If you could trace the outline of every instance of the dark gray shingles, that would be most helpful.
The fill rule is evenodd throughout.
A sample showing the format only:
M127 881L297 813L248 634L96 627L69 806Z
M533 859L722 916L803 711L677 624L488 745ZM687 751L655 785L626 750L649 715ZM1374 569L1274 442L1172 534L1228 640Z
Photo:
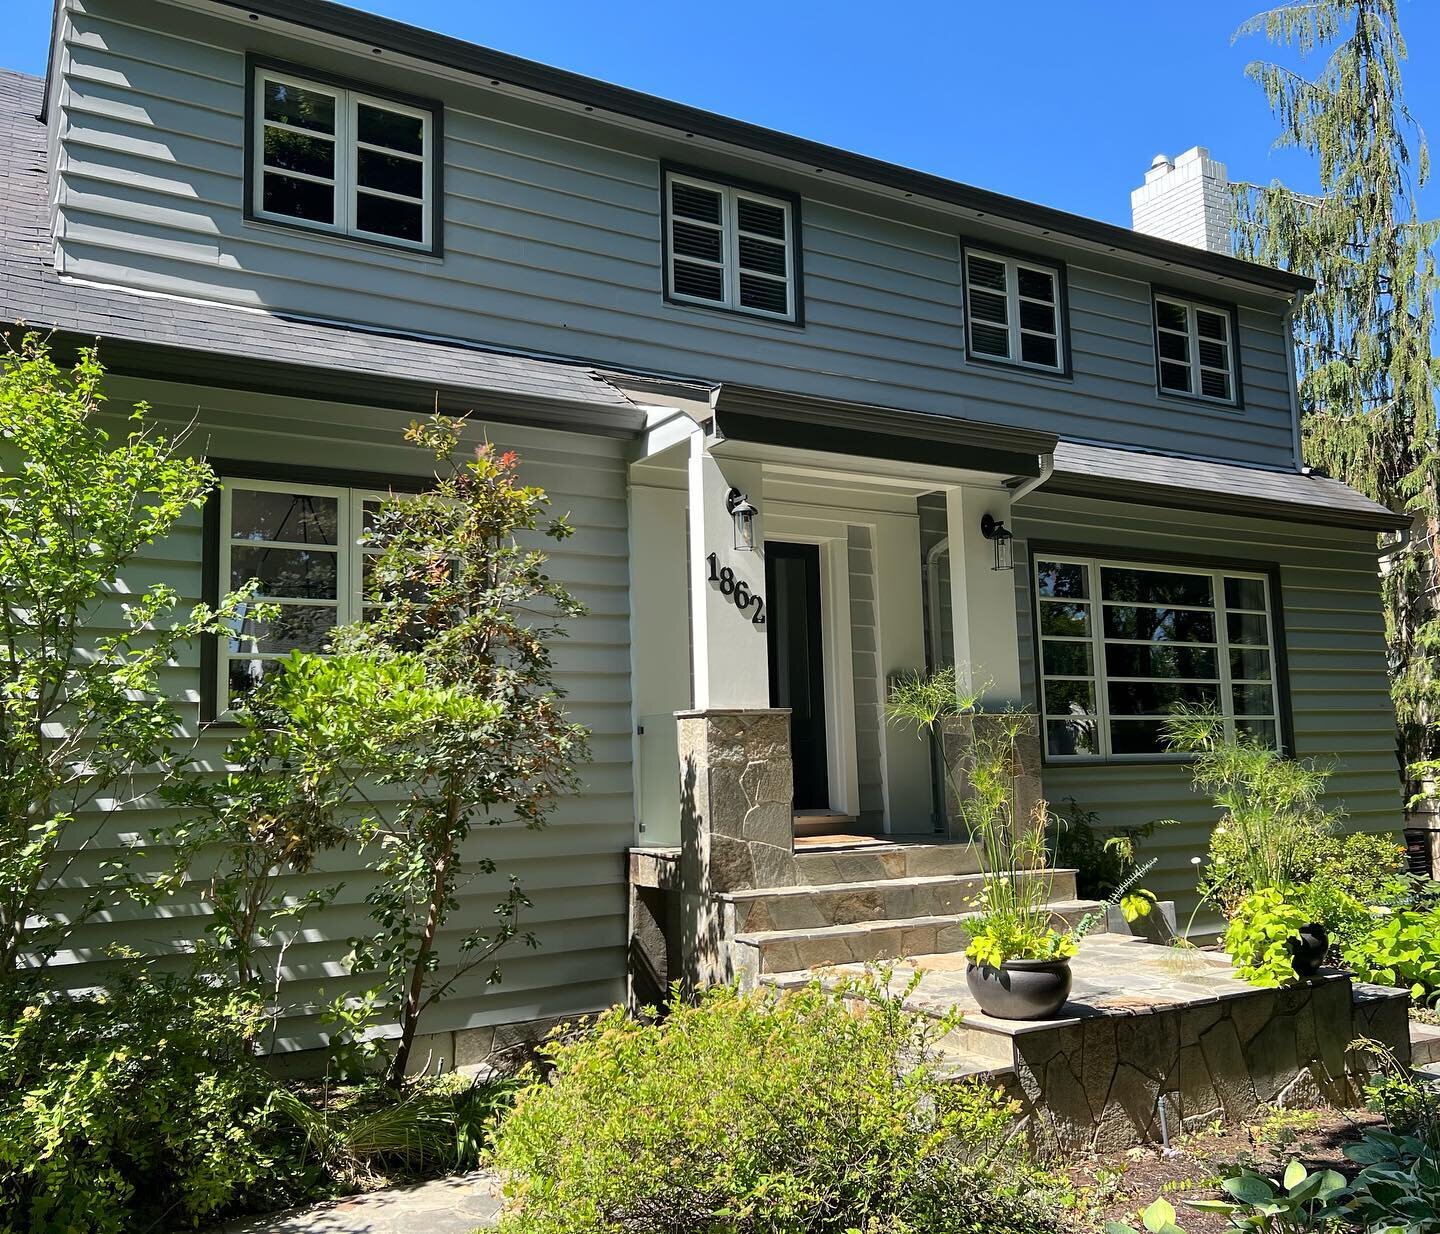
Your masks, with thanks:
M38 120L43 84L40 79L0 69L0 305L0 324L22 320L32 325L153 348L298 366L323 374L366 375L459 394L472 391L481 407L497 396L521 408L530 400L548 407L573 404L574 428L635 429L644 421L640 411L622 393L589 367L347 326L337 326L199 301L182 301L63 279L55 271L46 210L46 129Z

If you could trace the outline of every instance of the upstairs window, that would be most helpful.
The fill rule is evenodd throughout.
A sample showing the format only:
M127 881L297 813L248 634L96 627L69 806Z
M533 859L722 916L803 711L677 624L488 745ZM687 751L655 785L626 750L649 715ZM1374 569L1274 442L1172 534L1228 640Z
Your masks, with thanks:
M748 189L667 171L664 178L666 229L666 293L671 300L726 309L746 314L796 322L801 318L798 270L796 258L798 224L796 199L769 195Z
M967 349L970 358L1053 372L1068 372L1063 317L1062 273L1060 269L1005 255L966 248L964 255Z
M1037 555L1033 567L1046 757L1051 761L1170 758L1163 722L1183 708L1204 707L1224 716L1226 736L1244 734L1279 748L1283 737L1274 632L1274 604L1268 575L1235 570Z
M1154 298L1158 384L1163 393L1234 405L1238 400L1233 312L1225 308L1200 304L1158 293Z
M438 250L436 173L440 111L438 105L418 105L257 65L253 67L252 126L249 139L250 211L255 218L334 233L383 244L430 251Z

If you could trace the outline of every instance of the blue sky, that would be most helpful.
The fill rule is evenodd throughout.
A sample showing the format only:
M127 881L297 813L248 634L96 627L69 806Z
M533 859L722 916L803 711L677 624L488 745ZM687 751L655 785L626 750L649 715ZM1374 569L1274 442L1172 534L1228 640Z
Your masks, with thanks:
M360 0L359 7L564 68L1066 210L1129 225L1128 196L1154 155L1203 144L1228 165L1232 179L1281 180L1306 187L1307 163L1270 148L1276 129L1259 87L1244 78L1245 63L1266 50L1259 38L1232 45L1230 35L1264 0L921 0L891 5L735 0L723 8L657 2L600 5L592 1ZM1412 109L1440 135L1440 2L1402 0L1403 26L1412 55L1404 76ZM43 71L49 0L9 0L1 60L9 67ZM1440 190L1431 189L1424 205L1440 213Z

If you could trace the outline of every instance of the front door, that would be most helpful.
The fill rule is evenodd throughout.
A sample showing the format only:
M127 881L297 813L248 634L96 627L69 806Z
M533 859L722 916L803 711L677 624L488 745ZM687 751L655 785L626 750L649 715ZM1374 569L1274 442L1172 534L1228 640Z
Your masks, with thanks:
M765 545L770 705L791 708L791 739L794 782L794 807L798 812L829 809L819 556L819 546L766 540Z

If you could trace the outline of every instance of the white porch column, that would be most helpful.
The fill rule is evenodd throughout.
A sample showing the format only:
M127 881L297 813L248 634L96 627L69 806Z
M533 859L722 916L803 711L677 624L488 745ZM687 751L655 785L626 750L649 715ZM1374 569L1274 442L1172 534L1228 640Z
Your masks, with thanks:
M1009 525L1011 514L1008 494L999 490L969 486L946 488L946 496L955 663L963 683L988 685L982 698L988 710L1021 704L1021 690L1015 577L1013 571L993 570L994 546L981 532L981 518L987 513Z
M743 581L751 595L764 596L765 584L763 525L762 467L757 463L715 458L705 448L703 434L693 436L689 464L689 550L694 708L700 711L722 708L769 708L770 702L766 624L754 624L758 606L741 607L710 577L712 553L716 572L729 569L737 582ZM756 508L753 552L735 549L733 519L726 506L730 489L739 489Z

